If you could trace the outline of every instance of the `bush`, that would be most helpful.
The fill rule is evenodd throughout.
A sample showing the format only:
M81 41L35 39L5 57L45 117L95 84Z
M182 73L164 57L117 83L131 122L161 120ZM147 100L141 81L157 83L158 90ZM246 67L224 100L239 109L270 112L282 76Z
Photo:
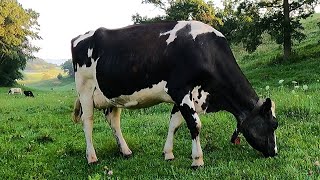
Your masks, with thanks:
M61 73L60 72L57 76L58 81L59 80L62 80L63 77Z

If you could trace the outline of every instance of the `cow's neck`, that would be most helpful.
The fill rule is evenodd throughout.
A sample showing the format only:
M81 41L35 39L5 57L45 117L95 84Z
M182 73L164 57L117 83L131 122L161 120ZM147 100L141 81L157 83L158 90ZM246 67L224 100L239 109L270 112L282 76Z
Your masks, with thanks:
M237 64L231 64L228 68L223 70L222 75L223 73L223 77L220 82L223 88L218 94L219 104L222 104L221 110L225 110L231 113L237 118L238 124L242 122L250 113L254 108L259 100L258 96L251 85L242 72Z

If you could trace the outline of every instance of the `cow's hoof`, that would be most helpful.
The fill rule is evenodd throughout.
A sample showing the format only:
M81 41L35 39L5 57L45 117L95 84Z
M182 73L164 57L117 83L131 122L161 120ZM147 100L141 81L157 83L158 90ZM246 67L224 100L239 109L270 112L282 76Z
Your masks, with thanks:
M192 167L199 167L204 165L204 162L202 157L195 157L193 160L193 162L191 166Z
M133 153L127 154L125 154L121 152L120 153L123 158L128 159L132 157L133 155Z
M169 161L174 160L174 156L172 152L170 153L164 153L166 152L163 153L165 157L165 160Z
M96 164L98 161L97 156L94 154L90 155L87 155L87 158L88 164Z
M94 166L99 164L99 163L98 159L97 161L91 162L90 163L88 162L89 167L90 166Z
M203 165L199 166L191 166L192 169L195 170L199 169L203 167Z

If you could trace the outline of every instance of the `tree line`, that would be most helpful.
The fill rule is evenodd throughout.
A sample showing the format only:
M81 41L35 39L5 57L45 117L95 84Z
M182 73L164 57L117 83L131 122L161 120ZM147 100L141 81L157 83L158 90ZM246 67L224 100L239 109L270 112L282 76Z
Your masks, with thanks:
M262 42L264 34L270 34L273 40L278 44L283 45L283 59L289 60L292 53L292 45L294 40L301 41L306 37L302 30L303 30L300 20L308 17L314 13L315 6L319 4L320 0L227 0L222 0L224 9L217 8L212 1L196 0L142 0L142 3L154 5L157 8L163 10L164 14L153 18L143 17L138 13L132 16L134 24L155 22L160 21L185 20L198 20L208 24L221 31L226 37L230 43L236 44L240 44L248 51L253 53ZM31 9L25 9L15 0L0 0L0 86L12 86L19 79L23 77L21 72L25 67L27 61L35 58L32 54L40 49L31 44L30 40L41 39L38 33L40 27L37 21L40 14ZM66 70L70 76L74 76L71 59L63 64L62 68Z

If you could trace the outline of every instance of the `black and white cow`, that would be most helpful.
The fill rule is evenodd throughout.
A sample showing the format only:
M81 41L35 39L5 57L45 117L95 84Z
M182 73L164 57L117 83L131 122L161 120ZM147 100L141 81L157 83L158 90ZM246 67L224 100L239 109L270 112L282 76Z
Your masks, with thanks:
M170 125L167 140L164 147L165 159L173 159L173 139L174 131L180 126L183 117L191 133L193 166L197 167L203 165L203 155L200 143L200 136L201 122L197 113L206 112L214 112L225 110L233 114L237 120L237 128L234 134L233 139L241 132L251 146L263 153L265 157L275 156L277 151L275 131L278 125L275 119L273 104L269 97L265 100L260 99L238 66L225 38L221 33L210 26L197 21L180 21L129 26L124 28L111 30L103 28L88 32L75 38L71 42L72 56L75 73L76 89L78 93L78 98L75 103L74 118L77 122L82 117L87 147L86 151L88 163L92 163L97 161L96 155L92 140L93 118L93 108L104 109L109 123L114 132L121 153L129 157L132 153L122 135L120 127L120 118L121 108L143 108L165 102L174 104L171 114Z
M31 91L24 91L25 96L30 97L34 97L33 92Z
M22 95L22 91L23 92L21 88L10 88L8 92L8 94L17 94Z

